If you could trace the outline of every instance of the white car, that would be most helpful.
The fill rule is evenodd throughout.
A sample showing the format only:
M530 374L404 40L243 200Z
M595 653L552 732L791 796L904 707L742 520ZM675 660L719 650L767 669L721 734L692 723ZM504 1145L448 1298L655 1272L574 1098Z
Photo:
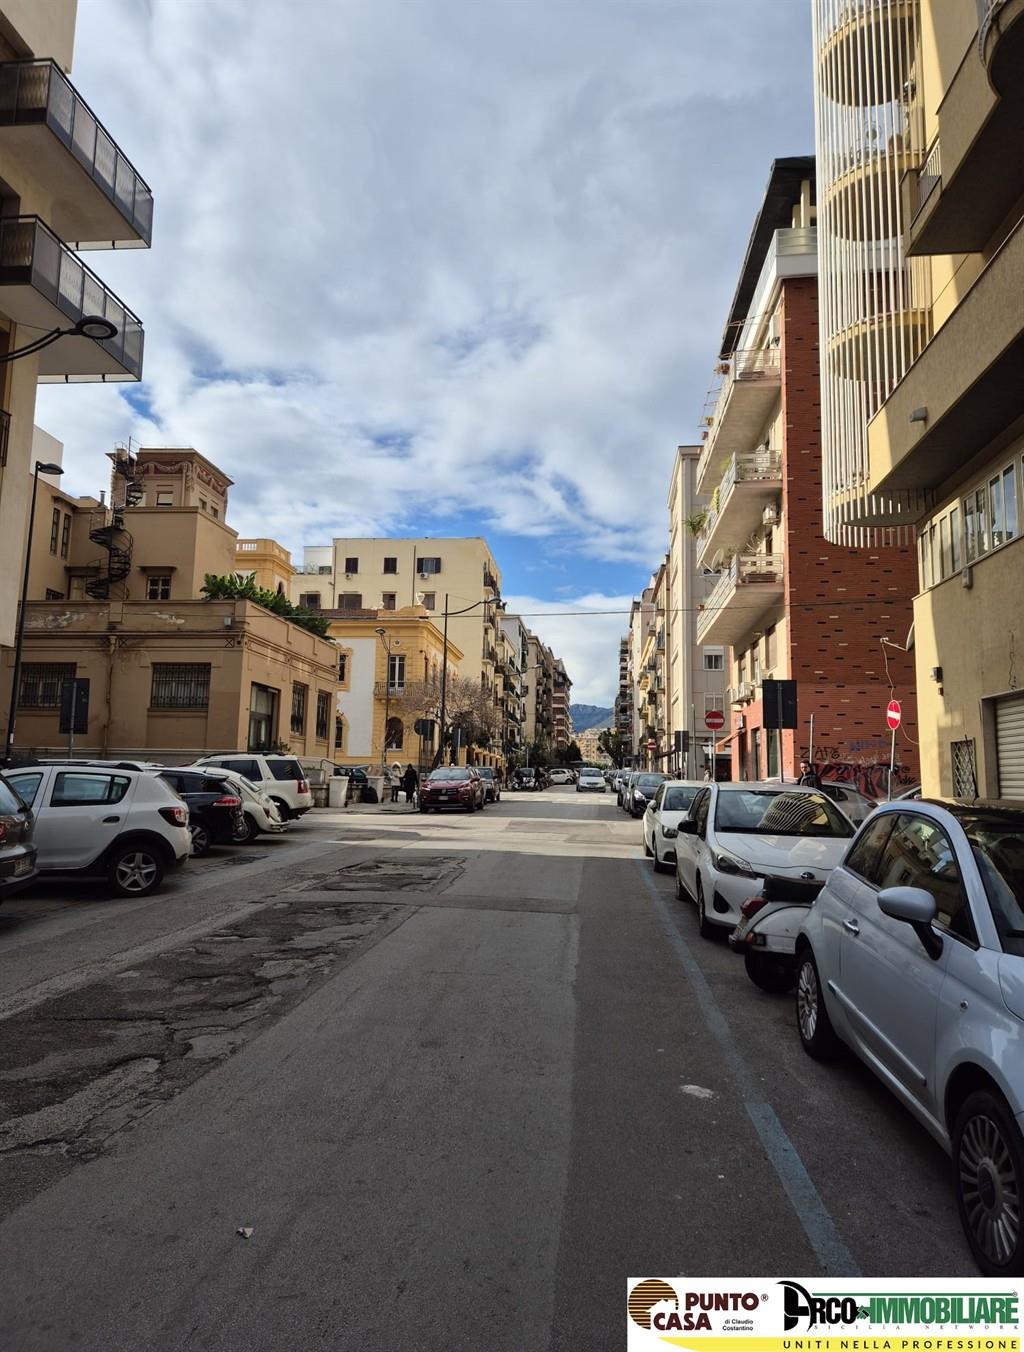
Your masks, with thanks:
M691 806L689 816L678 823L676 847L677 897L692 897L697 904L700 934L707 939L723 929L732 930L740 920L740 906L758 890L761 880L768 875L823 882L840 861L855 831L851 822L825 795L812 788L735 782L704 785Z
M574 782L574 777L572 771L564 768L554 768L549 773L549 783L553 785L558 784L568 784Z
M643 817L643 835L645 856L652 858L655 871L663 871L676 862L676 843L678 822L687 816L691 805L698 792L705 787L704 781L665 781L658 788Z
M33 838L40 872L106 877L112 889L124 897L139 897L157 891L166 872L186 863L191 849L188 808L166 782L151 773L71 762L16 766L4 774L33 812L35 819Z
M313 799L306 773L295 756L257 753L218 753L201 756L194 764L201 765L215 765L225 769L236 771L269 795L277 805L284 821L298 818L312 807Z
M803 1046L812 1057L826 1059L846 1043L953 1157L952 1179L963 1229L982 1273L1004 1279L1024 1276L1024 1232L1020 1206L1024 1188L1024 817L1024 804L1008 802L941 803L907 800L878 806L805 916L797 941L797 1026Z
M600 771L594 768L584 767L579 772L579 777L576 784L576 792L599 792L604 795L607 786Z

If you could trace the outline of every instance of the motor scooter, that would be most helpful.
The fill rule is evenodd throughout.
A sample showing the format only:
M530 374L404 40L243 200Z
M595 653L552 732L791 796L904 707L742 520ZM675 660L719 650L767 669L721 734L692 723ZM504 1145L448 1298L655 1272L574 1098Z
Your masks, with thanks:
M743 955L748 976L761 989L771 993L784 993L792 989L796 981L796 936L805 916L824 885L822 881L766 876L759 891L740 906L742 919L729 936L729 943L733 951Z

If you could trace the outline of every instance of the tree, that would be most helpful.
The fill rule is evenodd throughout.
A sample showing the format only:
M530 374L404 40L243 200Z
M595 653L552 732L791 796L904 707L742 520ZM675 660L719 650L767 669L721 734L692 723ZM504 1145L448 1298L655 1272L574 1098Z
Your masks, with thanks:
M476 682L457 673L449 673L445 693L446 738L444 747L439 747L434 761L439 764L447 746L452 745L454 729L459 729L464 745L488 746L500 732L500 722L492 695ZM441 681L425 680L406 683L403 689L390 697L391 707L401 712L408 721L421 717L440 719L441 707Z
M582 751L577 742L573 740L566 747L558 749L556 755L558 762L563 765L572 765L583 761L584 757Z
M612 761L616 768L621 768L631 753L631 742L625 735L609 728L601 731L598 738L598 745Z
M550 742L548 738L539 734L529 746L529 765L544 768L550 767L552 762Z
M283 594L258 586L253 579L238 573L226 575L205 574L201 593L208 600L248 600L295 624L320 637L326 637L330 622L328 618L302 607L295 606Z

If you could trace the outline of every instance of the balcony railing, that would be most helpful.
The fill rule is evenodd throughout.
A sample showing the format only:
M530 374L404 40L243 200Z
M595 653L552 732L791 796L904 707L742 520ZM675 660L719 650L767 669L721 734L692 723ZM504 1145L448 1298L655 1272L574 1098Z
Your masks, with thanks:
M707 434L705 448L698 463L697 472L698 486L715 454L715 448L726 420L727 413L737 391L749 387L777 385L781 378L781 356L779 347L741 349L733 353L728 361L724 379L719 391Z
M46 125L63 144L136 235L138 245L148 247L152 239L153 193L81 96L52 59L0 62L0 126ZM76 240L76 248L109 247L115 239L101 236L95 240Z
M40 353L39 380L141 378L144 340L142 323L37 216L0 218L0 305L15 322L40 327L64 327L92 314L111 321L117 331L111 339L64 338ZM46 303L16 296L13 289L28 288ZM112 360L105 361L95 350L100 350Z
M275 541L268 538L258 539L240 539L236 541L236 550L240 552L257 552L269 554L274 558L285 563L290 563L290 553Z
M758 584L781 584L783 580L784 555L780 554L745 554L735 556L708 597L698 625L698 640L705 633L719 611L726 607L734 594L741 587Z
M724 474L712 497L705 522L696 538L696 558L701 559L728 504L730 498L737 483L773 483L781 480L782 466L781 451L768 447L762 447L754 452L734 455L730 458Z
M377 681L374 685L374 695L378 698L400 698L404 696L406 688L405 682Z

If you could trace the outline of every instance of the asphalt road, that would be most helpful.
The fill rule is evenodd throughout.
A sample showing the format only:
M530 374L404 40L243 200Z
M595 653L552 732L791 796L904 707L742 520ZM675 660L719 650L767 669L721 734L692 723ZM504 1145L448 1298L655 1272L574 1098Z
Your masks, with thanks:
M946 1158L858 1063L825 1068L804 1057L793 1027L792 999L759 993L725 945L699 939L693 911L642 858L639 827L603 798L553 788L542 795L513 796L475 816L316 814L283 839L208 859L151 902L115 903L88 889L45 889L7 903L0 922L0 1347L36 1349L390 1352L401 1349L599 1352L623 1346L627 1278L648 1275L974 1275L952 1203Z

